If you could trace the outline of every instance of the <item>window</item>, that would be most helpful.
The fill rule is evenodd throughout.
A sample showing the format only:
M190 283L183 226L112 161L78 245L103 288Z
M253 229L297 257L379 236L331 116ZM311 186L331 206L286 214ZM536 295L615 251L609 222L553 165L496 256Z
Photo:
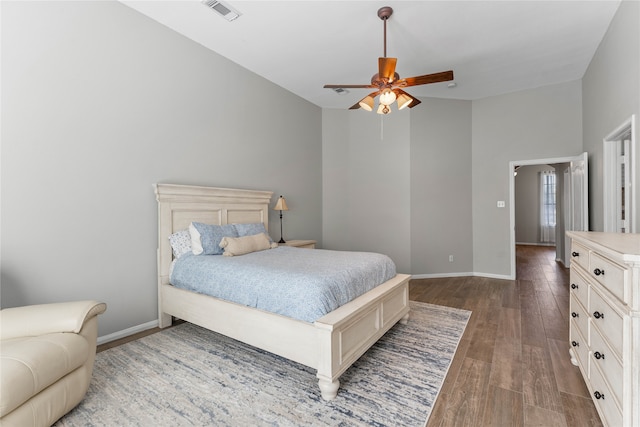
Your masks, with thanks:
M555 243L556 211L556 178L555 171L544 171L540 173L541 204L540 223L540 241L543 243Z

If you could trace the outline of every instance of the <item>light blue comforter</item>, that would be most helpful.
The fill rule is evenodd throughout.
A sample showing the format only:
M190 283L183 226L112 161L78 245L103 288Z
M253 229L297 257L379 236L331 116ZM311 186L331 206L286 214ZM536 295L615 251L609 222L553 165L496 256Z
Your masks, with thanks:
M174 286L308 322L312 322L397 275L395 265L388 256L375 253L338 251L296 248L285 246L239 256L229 257L218 255L198 255L186 254L176 261L171 277L171 282Z

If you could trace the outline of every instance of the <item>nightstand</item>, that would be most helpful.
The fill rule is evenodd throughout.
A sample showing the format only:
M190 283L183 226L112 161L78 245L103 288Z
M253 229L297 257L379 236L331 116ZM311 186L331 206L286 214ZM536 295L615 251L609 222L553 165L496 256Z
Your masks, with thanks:
M316 240L291 240L284 243L279 243L279 246L286 246L297 247L302 248L315 249Z

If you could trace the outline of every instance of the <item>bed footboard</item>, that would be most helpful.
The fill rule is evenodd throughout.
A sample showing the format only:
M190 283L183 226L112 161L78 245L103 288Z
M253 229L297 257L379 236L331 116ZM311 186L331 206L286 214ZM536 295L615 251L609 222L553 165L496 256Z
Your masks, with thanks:
M397 274L399 275L357 299L326 315L314 323L318 331L319 347L319 362L317 375L322 397L326 400L331 400L336 397L339 386L339 376L345 371L394 325L399 321L406 323L409 316L409 290L408 286L410 275Z

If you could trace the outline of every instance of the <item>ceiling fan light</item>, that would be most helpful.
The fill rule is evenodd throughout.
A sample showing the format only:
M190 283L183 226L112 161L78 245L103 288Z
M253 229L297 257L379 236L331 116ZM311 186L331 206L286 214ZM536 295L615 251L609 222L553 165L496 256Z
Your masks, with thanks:
M384 90L380 96L380 103L386 106L388 106L392 104L396 99L396 94L388 88Z
M397 99L398 110L401 110L410 105L413 99L411 97L404 93L402 93Z
M377 110L377 114L388 114L392 111L391 110L388 105L383 105L385 104L380 103L378 108Z
M372 96L368 95L359 102L360 107L367 111L372 111L374 106L374 99Z

